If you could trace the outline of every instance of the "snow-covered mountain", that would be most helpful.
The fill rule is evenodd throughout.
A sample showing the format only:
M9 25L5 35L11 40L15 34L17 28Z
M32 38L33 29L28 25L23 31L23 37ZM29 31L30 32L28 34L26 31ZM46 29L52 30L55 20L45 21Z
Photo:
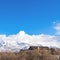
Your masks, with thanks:
M31 35L27 34L23 31L20 31L19 33L12 35L7 36L5 35L0 35L0 52L2 52L6 51L4 52L8 51L6 52L10 51L15 52L19 52L22 48L22 50L30 48L28 47L31 46L41 46L54 47L60 48L60 36L54 36L42 34L36 35Z
M19 52L21 49L24 50L29 48L29 45L25 43L21 42L14 41L10 42L12 41L1 41L0 44L0 52L10 52L8 51L13 52Z

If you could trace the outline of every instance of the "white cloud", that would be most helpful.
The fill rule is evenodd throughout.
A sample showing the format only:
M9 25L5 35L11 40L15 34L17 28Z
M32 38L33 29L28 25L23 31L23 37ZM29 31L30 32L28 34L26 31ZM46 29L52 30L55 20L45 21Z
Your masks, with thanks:
M58 41L60 38L58 36L54 36L42 34L36 35L29 35L24 32L25 31L20 31L20 32L14 35L9 35L8 37L5 35L0 35L0 51L10 51L15 52L13 51L17 52L15 51L20 51L20 49L26 49L24 48L28 49L30 45L35 46L41 45L44 46L52 47L56 47L60 48L60 42ZM24 45L24 43L25 43L25 44Z
M59 23L55 22L54 29L56 30L56 34L59 35L60 35L60 23L58 22Z

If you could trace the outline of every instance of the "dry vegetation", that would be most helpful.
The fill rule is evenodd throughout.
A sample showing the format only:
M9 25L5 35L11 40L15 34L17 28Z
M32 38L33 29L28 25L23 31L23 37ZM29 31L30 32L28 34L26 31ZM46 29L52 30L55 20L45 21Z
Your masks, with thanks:
M60 50L56 50L51 48L52 49L46 48L41 48L40 47L39 52L37 48L34 48L32 49L21 51L18 53L6 52L0 52L0 60L55 60L60 60L60 58L58 59L58 57L56 57L60 55Z

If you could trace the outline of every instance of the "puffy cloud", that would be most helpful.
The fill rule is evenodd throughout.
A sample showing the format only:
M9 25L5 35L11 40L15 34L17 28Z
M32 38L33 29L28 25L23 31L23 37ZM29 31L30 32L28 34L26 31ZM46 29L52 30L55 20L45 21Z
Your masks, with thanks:
M58 22L53 23L55 24L54 27L55 31L56 29L56 34L59 35L60 35L60 22L56 23Z
M20 32L14 35L10 35L8 36L4 35L0 35L0 52L3 51L3 52L8 51L17 52L15 51L20 51L22 49L28 49L30 45L31 46L42 46L55 47L60 48L60 42L59 41L60 37L58 36L54 36L42 34L36 35L29 35L24 32L25 31L20 31Z

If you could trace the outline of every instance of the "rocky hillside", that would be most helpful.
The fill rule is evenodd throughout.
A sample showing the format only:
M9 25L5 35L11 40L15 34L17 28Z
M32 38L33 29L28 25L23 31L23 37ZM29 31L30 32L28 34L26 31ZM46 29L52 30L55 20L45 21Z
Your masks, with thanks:
M55 48L41 47L32 46L27 50L21 50L21 51L17 53L7 52L0 52L0 60L60 60L60 49L56 48Z

